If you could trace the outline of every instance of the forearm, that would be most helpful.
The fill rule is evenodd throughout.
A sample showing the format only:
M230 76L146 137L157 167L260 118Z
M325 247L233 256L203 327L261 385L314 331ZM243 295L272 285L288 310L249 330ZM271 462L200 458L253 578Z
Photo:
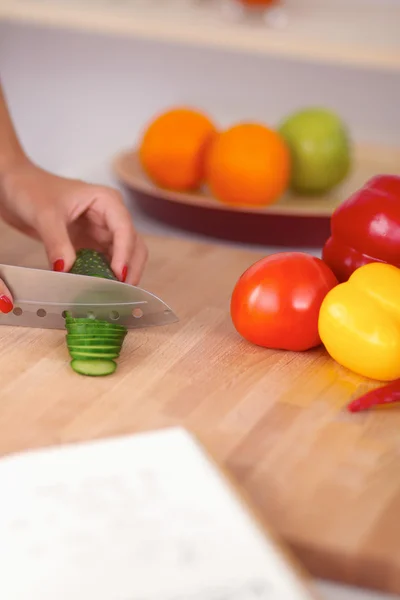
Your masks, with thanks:
M27 159L20 143L11 119L3 90L0 82L0 179L11 169L17 164Z

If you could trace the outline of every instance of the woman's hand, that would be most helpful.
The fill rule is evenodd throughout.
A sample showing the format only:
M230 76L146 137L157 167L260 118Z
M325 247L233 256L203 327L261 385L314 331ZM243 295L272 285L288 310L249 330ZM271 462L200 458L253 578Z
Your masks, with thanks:
M73 264L76 256L75 249L86 247L101 251L108 257L113 271L120 280L132 284L138 284L147 259L147 249L142 239L136 232L130 215L118 191L111 188L88 184L78 180L71 180L51 174L35 166L27 159L5 173L0 182L0 215L9 224L26 234L43 241L50 265L55 271L69 271ZM0 312L9 312L12 308L12 299L9 291L0 281Z
M3 281L0 278L0 313L10 313L13 308L13 304L12 297L11 293Z

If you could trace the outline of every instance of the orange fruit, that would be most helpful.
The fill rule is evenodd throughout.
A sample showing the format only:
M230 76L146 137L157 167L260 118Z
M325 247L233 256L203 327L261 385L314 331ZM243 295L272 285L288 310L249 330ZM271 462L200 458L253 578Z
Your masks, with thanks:
M140 143L139 150L139 158L143 168L154 182L161 187L167 188L178 191L189 191L197 189L203 183L204 173L204 163L205 155L208 145L216 133L216 127L208 117L200 112L189 108L176 108L163 113L155 118L146 129Z
M280 0L240 0L242 3L247 5L254 6L266 6L277 3Z
M271 204L278 200L289 185L290 173L290 155L288 147L282 137L275 131L261 124L245 123L236 125L216 136L207 154L206 163L206 181L213 195L222 202L234 205L246 205L263 206Z

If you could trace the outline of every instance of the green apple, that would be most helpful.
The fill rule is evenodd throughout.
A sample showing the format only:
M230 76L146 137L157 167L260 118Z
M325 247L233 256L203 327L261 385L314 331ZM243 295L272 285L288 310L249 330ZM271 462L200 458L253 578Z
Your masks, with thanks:
M291 115L280 124L279 131L286 142L290 150L292 161L291 189L300 194L317 194L327 192L342 181L348 173L351 165L351 144L346 126L338 116L331 111L321 108L307 108Z

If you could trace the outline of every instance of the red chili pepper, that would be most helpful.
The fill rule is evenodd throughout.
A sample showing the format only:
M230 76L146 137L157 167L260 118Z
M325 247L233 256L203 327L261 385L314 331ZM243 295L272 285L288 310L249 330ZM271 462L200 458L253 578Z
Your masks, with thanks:
M350 412L357 412L369 409L378 406L393 404L400 402L400 379L397 379L389 384L372 390L351 402L347 407Z
M324 261L332 270L340 282L347 281L351 274L359 267L372 262L384 262L400 267L400 177L393 175L378 175L370 180L335 210L331 218L331 236L327 241L324 247L322 256Z

